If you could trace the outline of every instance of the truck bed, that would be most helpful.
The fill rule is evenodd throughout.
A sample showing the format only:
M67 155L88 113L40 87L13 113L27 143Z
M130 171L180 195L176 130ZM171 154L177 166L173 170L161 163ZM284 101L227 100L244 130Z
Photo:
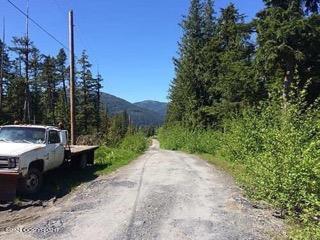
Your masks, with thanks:
M91 152L99 148L99 146L93 146L77 145L70 145L70 150L71 156L75 156L80 155L86 152Z

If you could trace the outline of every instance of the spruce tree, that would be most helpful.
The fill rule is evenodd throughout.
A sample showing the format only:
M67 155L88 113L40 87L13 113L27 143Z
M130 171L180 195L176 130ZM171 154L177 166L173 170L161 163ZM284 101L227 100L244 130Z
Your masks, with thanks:
M30 69L29 79L30 77L29 83L30 81L30 100L31 104L30 107L32 115L31 116L31 121L34 123L42 123L43 121L43 112L42 110L44 105L41 101L42 97L42 90L43 92L42 85L41 75L42 67L42 61L43 57L38 49L34 48L31 54L29 70Z
M91 64L88 57L86 51L83 51L79 60L78 61L79 68L78 75L78 82L79 80L78 86L79 88L77 94L78 107L77 111L78 125L78 132L82 134L88 134L90 129L91 132L94 125L95 127L94 121L95 123L95 95L94 91L95 85L95 81L92 75L91 68Z
M29 66L30 68L30 57L32 52L36 50L32 41L27 37L14 37L13 40L13 44L14 46L10 48L16 55L20 62L21 66L21 75L23 71L24 85L25 93L22 97L24 98L23 113L23 121L27 123L31 122L32 111L31 106L30 80L30 76L29 75L30 71Z
M319 15L313 15L309 16L305 9L313 13L317 12L318 1L285 1L281 3L277 1L266 1L267 8L259 13L256 23L258 44L259 46L256 57L256 62L257 76L261 79L266 79L268 86L269 92L278 95L282 94L284 106L291 100L290 95L299 93L292 93L294 86L306 87L305 84L311 80L311 84L308 89L309 93L309 101L313 101L319 94L319 90L315 89L315 86L319 86L319 68L317 63L320 58L320 49L314 46L319 44L320 35L319 26Z
M8 82L10 77L11 67L12 67L10 61L8 53L8 50L5 44L0 40L0 65L2 68L2 79L0 79L0 85L1 89L0 94L1 94L2 102L0 106L0 124L3 123L10 121L10 117L8 114L8 108L6 107L7 103L7 98L6 100L8 86Z
M204 6L203 15L203 23L204 45L200 52L199 71L199 87L200 91L199 98L199 115L198 126L203 128L212 127L216 121L212 115L209 110L213 103L217 97L210 91L215 85L217 81L217 73L216 73L218 62L219 62L218 57L219 49L217 44L215 44L217 37L217 23L216 19L214 15L215 11L214 10L213 3L211 0L207 0Z
M214 5L212 0L207 0L204 6L203 15L203 31L204 39L207 43L208 42L212 39L215 34L216 26L216 20L214 16Z
M251 66L254 52L254 45L250 42L251 26L245 23L244 16L240 14L234 5L230 4L229 6L221 10L221 16L218 21L218 28L219 44L221 53L219 57L220 61L218 77L219 80L215 90L219 93L220 97L219 102L234 105L255 101L259 98L255 93L257 86L253 79L252 64Z
M201 91L199 76L199 62L200 58L199 54L202 48L204 43L202 13L203 8L199 0L192 0L188 16L183 21L181 25L184 33L179 48L179 55L178 59L175 59L176 72L176 76L171 85L169 96L170 101L168 113L168 118L171 121L181 121L185 124L191 127L196 127L199 119L199 99Z
M103 116L101 109L101 94L102 84L103 79L100 73L99 72L94 80L94 92L95 94L94 99L94 103L95 121L96 130L98 133L100 129L102 124L102 114Z
M56 57L56 66L57 84L59 85L58 96L57 112L59 121L63 121L66 126L68 122L68 107L67 88L66 79L67 71L66 64L67 56L64 50L65 49L60 49L58 54Z
M14 121L22 121L24 113L23 109L24 103L25 97L24 99L25 93L25 80L23 76L22 75L21 65L21 60L20 58L16 58L16 59L12 61L12 71L8 78L8 83L6 91L6 111L11 117L11 123Z
M45 56L42 68L41 78L42 80L42 84L44 91L43 98L45 113L44 119L43 120L44 124L50 124L55 125L58 123L56 113L56 104L58 99L57 86L57 78L55 72L55 60L53 57L49 56Z
M264 0L265 3L267 7L272 8L290 9L290 11L300 12L301 14L310 13L318 13L320 0Z

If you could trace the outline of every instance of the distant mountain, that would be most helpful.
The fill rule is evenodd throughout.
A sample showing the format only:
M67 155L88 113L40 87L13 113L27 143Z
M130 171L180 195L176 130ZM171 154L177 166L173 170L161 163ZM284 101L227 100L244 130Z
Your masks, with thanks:
M167 103L155 101L150 100L146 100L144 101L135 103L133 104L141 108L147 109L151 111L153 111L161 115L164 119L167 113Z
M101 93L101 101L103 105L107 107L108 113L112 116L119 113L122 113L123 111L127 111L134 125L143 126L155 126L163 124L165 117L166 109L165 108L166 103L162 103L153 101L145 101L133 104L125 100L107 93Z

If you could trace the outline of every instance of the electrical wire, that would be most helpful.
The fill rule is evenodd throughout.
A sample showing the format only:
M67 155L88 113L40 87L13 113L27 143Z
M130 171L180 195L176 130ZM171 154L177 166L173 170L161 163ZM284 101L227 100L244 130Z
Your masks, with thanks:
M60 41L52 34L43 27L36 21L32 18L26 13L22 10L16 5L11 1L9 0L7 0L13 7L26 17L40 29L44 32L59 44L65 49L68 50L70 49L64 44Z
M52 34L42 26L35 20L29 16L30 15L26 13L10 0L7 0L13 7L23 15L26 17L40 29L54 40L66 50L69 51L69 48L64 44L60 41ZM75 28L80 38L81 43L86 49L86 47L83 40L80 35L79 28ZM79 58L75 55L74 54L75 60L75 61L79 61ZM60 10L62 10L61 7L62 6L57 5ZM55 3L57 4L56 0Z

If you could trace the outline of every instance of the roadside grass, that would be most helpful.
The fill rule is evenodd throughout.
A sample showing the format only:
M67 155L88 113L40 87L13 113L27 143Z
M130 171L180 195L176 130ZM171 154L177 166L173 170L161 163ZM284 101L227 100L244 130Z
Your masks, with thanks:
M218 169L228 173L229 174L235 177L239 176L243 170L244 167L239 165L236 165L232 163L222 160L221 157L206 153L196 153L197 156L211 164L218 168ZM235 180L237 180L236 178Z
M108 148L104 146L102 146L97 153L95 167L95 174L98 176L107 174L114 171L123 166L128 164L133 160L137 158L142 152L135 152L131 150L124 149L118 148Z
M95 153L95 163L93 166L89 166L85 169L81 170L72 169L68 165L49 172L45 174L43 187L39 194L32 196L32 200L48 200L55 197L60 198L68 194L75 188L83 183L91 181L102 175L105 175L110 173L129 163L140 155L147 149L148 143L148 139L141 133L135 133L135 134L126 136L119 145L115 147L101 146Z

